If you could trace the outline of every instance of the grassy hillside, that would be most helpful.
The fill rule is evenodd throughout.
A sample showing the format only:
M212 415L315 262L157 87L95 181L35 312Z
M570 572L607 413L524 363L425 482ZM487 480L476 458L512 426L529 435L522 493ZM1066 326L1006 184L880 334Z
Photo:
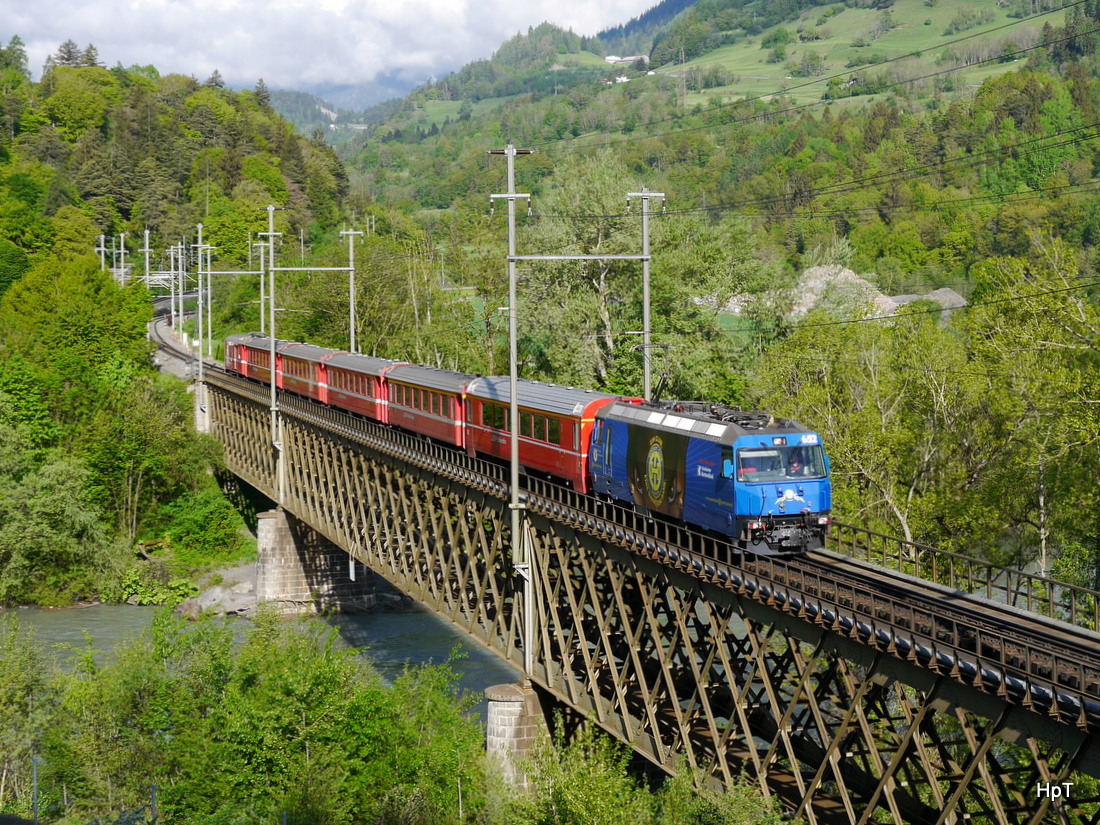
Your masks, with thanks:
M1032 23L1009 17L1010 9L991 0L955 0L930 4L924 0L899 0L886 10L835 5L804 10L796 19L678 65L656 66L656 72L685 78L687 106L711 100L716 94L730 99L767 96L783 90L798 103L820 100L830 77L859 77L889 71L889 82L915 80L911 85L919 91L934 89L937 77L941 85L977 85L986 77L1015 69L1016 59L965 66L996 54L1030 48L1038 39L1042 21ZM705 89L696 88L709 76L713 80L728 80ZM890 60L887 66L874 66Z

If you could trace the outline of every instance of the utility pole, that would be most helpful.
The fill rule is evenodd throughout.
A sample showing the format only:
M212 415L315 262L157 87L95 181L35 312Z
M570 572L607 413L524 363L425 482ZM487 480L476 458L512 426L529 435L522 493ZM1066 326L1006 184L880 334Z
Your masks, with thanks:
M125 271L125 259L126 255L125 242L125 233L120 233L119 240L119 257L118 280L119 286L125 287L127 283Z
M643 342L642 346L643 358L643 397L647 400L651 400L652 383L651 378L651 353L650 284L649 208L650 199L655 197L664 198L664 193L653 193L644 187L640 193L627 193L628 205L631 198L640 198L642 202L642 244L643 264Z
M354 253L354 242L355 236L363 236L363 231L345 230L339 234L348 236L349 250L349 352L357 353L356 327L357 323L356 312L356 295Z
M265 264L265 250L268 245L264 242L258 242L250 245L250 256L251 254L251 246L256 246L259 254L259 333L265 334L265 281L266 277ZM258 233L259 237L265 233Z
M269 330L270 350L269 348L271 437L273 448L276 452L277 474L277 504L281 507L284 501L284 482L285 476L284 467L283 444L281 436L281 422L278 415L276 378L275 300L275 287L276 269L274 261L275 238L279 233L274 232L274 213L276 208L270 204L267 208L268 214L268 231L260 234L267 238L269 264L268 269L270 280L268 292Z
M207 357L213 361L212 346L212 252L214 247L207 244L205 248L206 256L206 284L207 294L206 298L207 306L206 332L207 340Z
M198 292L197 303L196 327L198 363L197 367L198 383L203 384L203 321L204 317L203 302L203 289L204 285L202 264L204 248L203 243L203 226L200 222L197 226L197 242L195 246L197 254L197 286Z
M506 198L508 207L508 258L509 314L510 468L510 496L511 531L514 567L525 581L523 629L524 665L525 678L530 678L534 668L534 580L530 547L526 537L526 525L521 512L524 507L519 498L519 469L518 446L519 423L518 404L517 302L516 293L516 248L515 203L518 198L529 199L531 195L515 193L515 156L531 154L533 150L517 150L510 142L504 150L492 150L489 154L506 155L508 193L490 196L492 200Z
M143 236L144 240L143 246L141 250L144 256L144 279L147 286L151 286L150 277L150 265L149 256L151 251L149 247L149 230L146 229Z

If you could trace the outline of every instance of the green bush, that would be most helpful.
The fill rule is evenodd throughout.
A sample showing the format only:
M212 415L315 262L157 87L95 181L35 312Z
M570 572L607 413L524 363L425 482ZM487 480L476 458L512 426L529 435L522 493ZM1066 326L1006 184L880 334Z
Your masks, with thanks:
M170 520L167 533L176 561L183 565L194 568L201 568L238 558L246 547L243 521L239 514L216 487L210 487L199 492L179 498L169 504L166 510Z

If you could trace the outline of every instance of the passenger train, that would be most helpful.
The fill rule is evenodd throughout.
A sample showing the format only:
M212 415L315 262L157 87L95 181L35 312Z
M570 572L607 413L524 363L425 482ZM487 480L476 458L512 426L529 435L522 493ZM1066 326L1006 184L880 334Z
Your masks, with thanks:
M827 458L818 435L788 420L699 402L658 402L520 379L516 387L519 412L519 462L527 472L553 477L583 492L719 534L746 551L763 554L804 552L822 547L830 519L831 491ZM275 339L275 386L327 405L427 437L478 456L507 460L510 454L509 379L461 373ZM227 372L270 384L272 339L258 332L228 337L225 362Z

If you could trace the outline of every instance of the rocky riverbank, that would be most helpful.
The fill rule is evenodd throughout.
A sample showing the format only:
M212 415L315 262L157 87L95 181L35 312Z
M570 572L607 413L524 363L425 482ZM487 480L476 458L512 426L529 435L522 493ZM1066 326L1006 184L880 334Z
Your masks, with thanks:
M256 608L256 562L214 571L199 581L200 594L182 603L178 609L185 616L196 619L203 613L211 612L220 615L248 616Z

